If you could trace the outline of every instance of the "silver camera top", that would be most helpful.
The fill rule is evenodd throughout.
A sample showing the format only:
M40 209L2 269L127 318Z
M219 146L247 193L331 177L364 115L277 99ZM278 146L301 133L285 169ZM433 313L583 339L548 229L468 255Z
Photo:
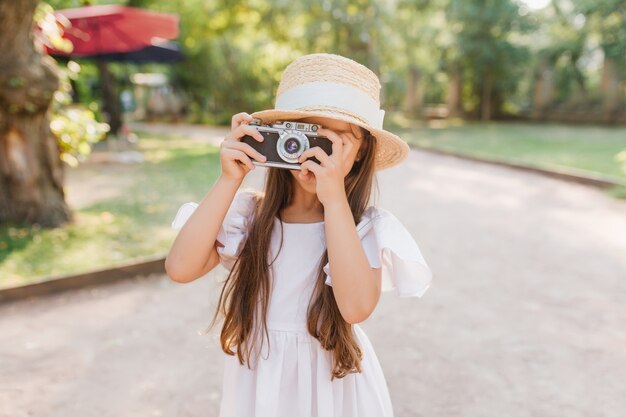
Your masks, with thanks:
M313 124L295 121L278 121L271 125L273 126L271 127L290 130L295 130L303 132L310 132L315 133L320 126L316 124Z
M267 123L266 126L276 129L285 130L293 130L305 133L311 133L316 134L317 130L322 126L315 124L307 123L296 121L277 121L273 123ZM260 119L253 119L253 121L249 124L262 126L262 123Z

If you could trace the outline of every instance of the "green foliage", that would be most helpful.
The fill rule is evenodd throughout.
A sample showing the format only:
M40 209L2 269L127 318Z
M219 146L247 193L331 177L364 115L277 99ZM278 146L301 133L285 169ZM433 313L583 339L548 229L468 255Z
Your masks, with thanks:
M60 146L61 154L61 159L69 165L74 167L91 152L91 145L103 139L109 129L108 124L97 122L93 111L80 105L72 105L70 78L76 78L81 66L71 60L65 68L60 68L60 88L54 95L50 128L57 138Z
M465 81L465 103L470 105L466 110L477 111L478 104L490 99L496 111L500 109L506 95L514 94L519 83L519 79L523 77L526 69L523 64L529 60L529 48L516 39L516 35L523 34L535 28L531 19L520 14L520 5L511 0L449 0L446 10L446 17L453 34L447 46L445 57L448 65L457 64L463 73Z
M58 22L54 15L54 8L47 3L41 2L38 5L35 11L33 19L41 30L43 35L52 46L60 51L71 52L72 48L72 44L69 40L62 38L63 32L62 27Z
M585 16L586 24L590 31L597 33L600 37L600 45L605 54L609 57L617 61L623 66L626 61L626 5L623 0L603 0L599 2L590 0L575 0L575 12L579 13Z
M530 10L522 0L310 0L298 2L282 0L116 0L115 2L176 14L180 17L180 41L187 59L168 70L175 84L181 86L189 97L192 121L200 122L227 123L233 113L272 108L281 72L290 61L303 54L317 52L340 53L366 65L379 75L383 86L383 104L390 110L402 108L410 85L415 85L425 105L444 103L448 95L453 75L460 74L462 81L462 105L468 115L480 116L484 112L497 116L527 111L532 108L537 80L546 71L550 72L550 108L562 106L569 108L594 109L604 100L610 85L618 85L617 108L624 109L624 75L626 71L626 5L623 0L554 0L542 10ZM56 7L77 7L83 0L49 0ZM615 74L603 73L602 57L608 57L615 66ZM93 0L94 4L110 3L110 0Z
M76 80L80 71L80 65L73 61L69 61L65 67L59 67L59 88L54 94L51 106L51 120L50 127L53 134L57 137L60 149L60 159L71 166L75 166L91 152L91 144L101 140L109 129L108 124L96 122L93 110L82 106L72 105L71 93L72 89L70 79ZM45 3L40 3L33 18L40 28L44 37L54 46L62 50L71 51L71 43L61 38L62 33L53 14L54 10L51 6Z

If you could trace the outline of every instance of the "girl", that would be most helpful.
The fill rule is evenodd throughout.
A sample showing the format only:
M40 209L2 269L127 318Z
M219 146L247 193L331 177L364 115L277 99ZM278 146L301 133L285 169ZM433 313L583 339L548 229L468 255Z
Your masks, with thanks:
M232 117L232 129L220 146L221 175L200 203L185 203L179 210L171 226L180 231L164 263L169 277L178 282L189 282L199 278L221 263L230 273L224 282L211 327L222 316L221 345L226 354L220 417L361 417L366 416L391 417L393 413L385 378L370 341L358 324L371 316L381 292L394 289L399 296L422 296L431 283L432 273L413 238L395 216L385 210L368 205L375 171L395 165L408 154L408 145L398 137L382 129L383 110L379 108L380 83L375 73L348 58L331 54L309 54L294 61L283 72L278 90L275 109ZM239 140L247 134L262 142L263 136L248 124L254 116L266 122L296 120L323 125L318 132L333 141L330 156L318 147L308 149L300 156L301 170L267 168L264 193L239 188L246 174L266 157Z

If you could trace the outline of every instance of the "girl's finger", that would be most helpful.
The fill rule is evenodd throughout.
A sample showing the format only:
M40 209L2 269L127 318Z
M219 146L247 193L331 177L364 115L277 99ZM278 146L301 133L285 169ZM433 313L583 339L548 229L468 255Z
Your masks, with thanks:
M341 136L344 140L342 154L343 152L343 162L345 163L351 152L351 151L355 145L354 140L352 136L348 134L341 134Z
M248 135L260 142L264 142L264 136L254 127L245 124L238 127L231 132L233 140L239 141L246 135Z
M302 162L311 157L316 157L320 162L321 166L327 166L332 162L329 155L321 148L318 146L310 148L302 153L298 159L298 162Z
M258 161L262 162L266 162L267 157L259 152L251 146L245 142L233 141L222 142L222 146L226 148L236 149L245 153L250 157L251 157Z
M235 114L231 119L231 129L234 129L238 127L242 124L245 123L249 123L253 118L248 113L242 112L241 113Z
M332 143L332 155L330 155L331 159L336 160L334 161L339 161L343 160L343 139L335 132L329 129L323 128L319 128L317 133L327 137Z
M233 160L239 161L250 170L254 169L254 165L249 157L243 152L239 150L233 149L225 149L224 151L226 156L230 159Z
M308 170L306 171L311 171L316 177L320 173L323 168L318 164L313 161L309 160L307 160L301 164L301 168Z

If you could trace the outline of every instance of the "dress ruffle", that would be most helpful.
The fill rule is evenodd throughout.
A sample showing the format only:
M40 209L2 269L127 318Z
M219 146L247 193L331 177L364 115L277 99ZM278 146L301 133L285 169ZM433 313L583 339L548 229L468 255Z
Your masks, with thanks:
M182 205L178 210L171 224L171 228L176 230L180 230L191 216L195 210L198 206L198 204L194 202L187 202Z
M363 248L372 268L382 268L382 278L381 291L389 291L395 289L396 294L401 297L409 297L413 296L422 297L431 284L433 275L432 271L425 260L417 243L401 222L390 212L384 209L371 206L367 208L357 226L357 232L361 240ZM330 274L330 266L328 262L324 267L327 285L332 285Z
M220 258L220 262L227 270L231 270L243 246L254 211L256 203L255 196L256 190L244 188L237 191L217 235L216 239L222 246L217 246L217 251ZM172 223L172 228L177 230L181 229L199 205L194 202L187 202L180 207Z

